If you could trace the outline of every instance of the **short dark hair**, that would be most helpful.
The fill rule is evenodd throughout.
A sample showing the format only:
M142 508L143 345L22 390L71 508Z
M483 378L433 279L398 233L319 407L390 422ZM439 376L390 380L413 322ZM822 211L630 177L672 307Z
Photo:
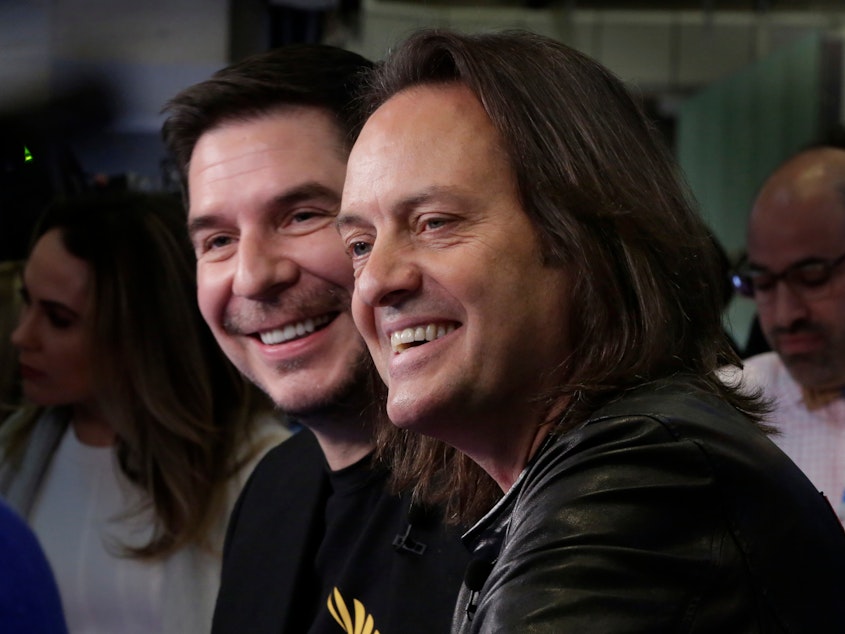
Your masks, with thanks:
M204 133L229 121L248 120L289 108L302 107L320 108L333 115L336 120L343 147L350 149L360 127L356 99L362 79L374 64L359 54L329 45L304 44L286 46L250 56L216 72L209 79L188 87L169 100L162 110L167 116L162 128L163 139L178 169L184 192L187 196L187 174L193 150L198 140Z
M447 30L422 30L399 45L372 76L365 111L372 112L395 94L420 85L460 83L475 93L496 128L514 174L522 206L537 230L547 266L566 266L573 278L571 329L572 356L561 360L569 380L548 396L550 404L565 395L570 403L559 430L576 424L596 408L630 388L683 372L755 417L758 402L721 383L715 371L726 361L740 363L721 324L723 287L718 252L664 140L621 81L597 61L553 39L522 31L465 35ZM413 460L418 446L398 459L425 469ZM408 477L425 481L424 472Z

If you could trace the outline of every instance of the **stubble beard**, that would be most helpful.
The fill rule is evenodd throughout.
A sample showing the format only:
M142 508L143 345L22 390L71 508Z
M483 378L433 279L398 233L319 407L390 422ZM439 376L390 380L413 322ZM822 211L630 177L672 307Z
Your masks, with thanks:
M373 385L372 381L375 374L372 361L364 345L350 360L350 365L346 376L330 388L310 399L302 399L296 404L276 399L271 386L247 373L247 378L268 394L279 410L289 417L307 426L312 422L356 418L360 419L368 417L374 404ZM294 373L306 364L300 360L292 360L279 363L275 366L275 373L280 381L284 381L286 375Z
M306 425L308 421L353 415L370 407L373 401L372 388L373 363L362 340L359 349L350 355L348 373L344 379L313 398L299 398L299 404L278 399L274 394L273 384L284 382L307 366L310 360L296 358L279 361L274 365L270 378L260 377L258 372L252 371L248 363L239 364L241 373L269 396L279 410ZM308 307L310 313L342 313L347 311L351 300L347 291L338 287L314 287L306 289L289 290L273 300L252 301L225 316L223 329L228 337L244 336L254 329L252 324L260 323L273 314L299 312L304 307Z

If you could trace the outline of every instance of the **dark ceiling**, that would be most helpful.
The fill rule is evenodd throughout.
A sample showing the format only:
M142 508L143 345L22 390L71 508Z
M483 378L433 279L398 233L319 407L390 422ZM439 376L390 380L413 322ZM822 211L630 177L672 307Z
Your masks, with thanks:
M417 4L436 6L450 6L556 8L634 10L713 10L736 11L804 11L840 9L845 10L845 0L474 0L410 0Z
M845 1L841 0L662 0L631 0L625 1L615 0L581 0L569 3L581 8L647 9L672 10L672 9L725 10L806 10L840 8L845 9ZM545 5L567 5L563 2L539 2Z

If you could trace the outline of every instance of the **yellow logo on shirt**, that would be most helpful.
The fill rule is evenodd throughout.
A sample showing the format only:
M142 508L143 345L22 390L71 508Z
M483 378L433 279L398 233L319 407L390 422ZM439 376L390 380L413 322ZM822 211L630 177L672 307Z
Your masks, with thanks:
M335 587L332 594L327 601L327 606L331 614L335 620L343 629L348 634L380 634L378 630L374 628L374 621L372 615L366 614L366 610L363 604L357 599L353 599L354 613L354 620L339 590Z

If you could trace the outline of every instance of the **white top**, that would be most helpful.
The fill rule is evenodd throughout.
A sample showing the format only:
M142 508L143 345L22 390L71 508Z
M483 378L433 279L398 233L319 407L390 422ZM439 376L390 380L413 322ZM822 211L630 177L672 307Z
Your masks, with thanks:
M818 409L808 410L804 402L801 388L793 379L775 352L767 352L745 360L742 378L745 386L762 389L764 396L774 401L775 408L767 421L779 431L772 439L804 472L815 486L825 494L845 525L845 398L839 398Z
M143 545L151 535L150 514L130 518L120 517L144 495L120 472L112 447L93 447L81 444L70 426L63 436L45 476L33 506L30 522L39 539L56 576L70 634L130 634L162 631L162 583L164 566L161 562L151 563L120 556L119 544Z

